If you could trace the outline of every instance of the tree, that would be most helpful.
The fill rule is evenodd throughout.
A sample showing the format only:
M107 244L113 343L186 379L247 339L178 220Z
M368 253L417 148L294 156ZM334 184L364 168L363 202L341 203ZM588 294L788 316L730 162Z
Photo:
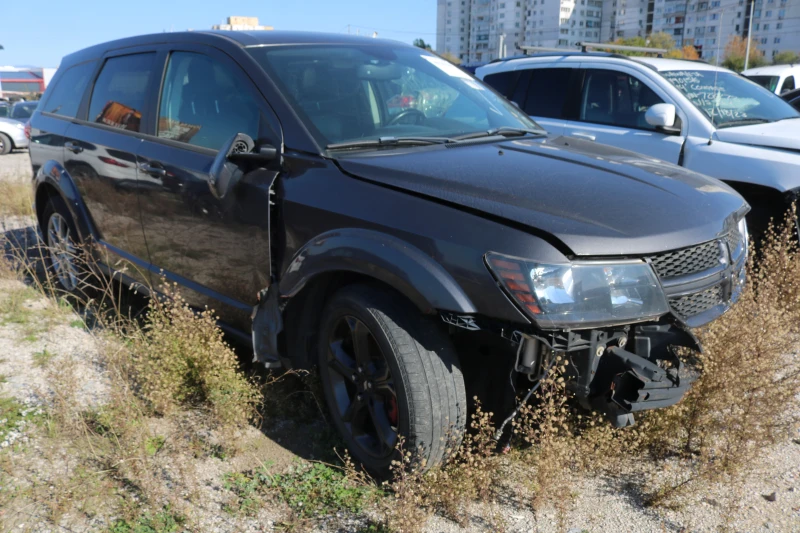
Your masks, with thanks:
M665 49L680 54L680 51L675 49L675 42L672 36L664 32L658 32L652 34L646 38L640 36L625 38L618 38L613 44L649 48L656 48ZM615 51L615 53L631 56L642 56L651 55L653 53L624 51ZM680 55L673 55L669 57L683 57Z
M672 36L665 32L658 32L652 34L648 37L646 46L653 48L663 48L661 49L671 50L676 48L675 40Z
M725 52L723 57L722 66L740 72L744 69L744 60L746 52L747 41L739 35L734 35L728 42L725 47ZM759 49L755 40L751 40L748 68L751 68L765 65L767 62L763 55Z
M696 48L691 45L687 45L680 49L675 48L671 50L664 55L666 58L695 60L700 59L699 55Z
M413 45L420 48L427 50L432 50L432 47L422 39L418 38L413 41Z
M459 58L452 54L448 52L444 52L439 56L455 65L459 65L461 64L461 60Z
M773 56L773 64L778 65L785 64L789 64L800 63L800 55L793 51L783 51Z

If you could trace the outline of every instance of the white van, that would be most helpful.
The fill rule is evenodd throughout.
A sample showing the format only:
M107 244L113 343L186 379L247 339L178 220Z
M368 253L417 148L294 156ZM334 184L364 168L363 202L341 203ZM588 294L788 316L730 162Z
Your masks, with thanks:
M745 70L742 74L753 81L773 92L779 95L795 89L800 86L800 65L772 65Z

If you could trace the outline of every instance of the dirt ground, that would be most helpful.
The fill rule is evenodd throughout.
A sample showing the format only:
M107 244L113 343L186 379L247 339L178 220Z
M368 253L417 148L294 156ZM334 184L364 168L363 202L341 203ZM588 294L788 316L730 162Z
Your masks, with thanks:
M74 311L45 312L48 302L42 295L28 295L24 303L28 321L0 319L0 400L12 397L28 408L22 423L0 419L0 493L19 492L20 496L0 510L0 528L4 531L110 531L111 523L103 514L102 502L89 505L85 496L81 510L67 507L57 513L26 489L58 486L76 478L68 449L58 449L44 430L24 420L34 419L58 397L56 374L70 374L75 388L73 397L81 409L102 405L109 398L108 378L99 354L103 347ZM614 477L575 477L574 486L575 503L567 511L566 530L572 533L591 532L716 532L724 522L732 532L800 532L800 434L795 434L752 458L754 470L740 486L711 486L699 504L676 509L646 507L637 479L656 471L668 477L679 463L643 461L622 467L624 474ZM197 456L189 452L172 455L171 464L160 464L157 477L167 490L185 490L192 495L182 499L190 519L182 528L205 532L278 531L287 509L264 507L253 516L233 515L225 509L231 498L223 486L224 473L249 469L268 462L278 469L324 456L326 424L321 414L278 420L262 431L252 427L238 435L241 452L234 457ZM527 493L509 486L506 496L491 509L475 504L466 528L437 515L427 521L426 532L494 531L486 516L500 514L508 532L547 532L559 530L555 509L533 512ZM36 231L29 217L0 219L3 234L24 246L36 246ZM30 179L30 164L26 151L0 157L0 180ZM367 531L358 517L331 525L324 522L313 525L318 531ZM156 430L175 446L181 446L182 430L166 421ZM21 282L5 280L0 283L0 296L26 290ZM79 493L80 480L72 490Z

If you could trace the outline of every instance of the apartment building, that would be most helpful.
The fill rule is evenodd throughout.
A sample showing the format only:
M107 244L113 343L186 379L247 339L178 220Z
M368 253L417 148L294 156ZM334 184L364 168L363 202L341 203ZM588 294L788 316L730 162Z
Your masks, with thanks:
M497 58L521 53L521 47L525 45L570 47L581 41L599 41L603 4L602 0L437 0L437 52L452 54L466 64L487 62Z
M618 38L645 37L655 32L666 32L672 36L678 46L694 45L703 59L721 58L726 44L734 35L747 36L751 5L754 1L752 36L767 59L782 51L789 50L800 52L800 0L437 0L437 52L452 54L466 64L481 63L521 52L521 46L572 47L579 41L609 42Z

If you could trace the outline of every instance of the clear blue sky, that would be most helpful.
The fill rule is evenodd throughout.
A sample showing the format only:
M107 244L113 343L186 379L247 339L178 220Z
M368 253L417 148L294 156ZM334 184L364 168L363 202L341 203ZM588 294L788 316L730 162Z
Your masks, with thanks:
M0 18L0 43L6 50L0 50L0 65L26 65L56 67L64 55L93 44L128 36L174 30L174 31L210 29L213 24L223 23L227 16L257 16L262 25L270 25L277 29L334 32L346 32L349 23L354 34L358 29L363 35L378 31L380 37L410 42L419 37L435 45L436 19L436 0L235 0L40 0L29 3L14 1L3 9Z

